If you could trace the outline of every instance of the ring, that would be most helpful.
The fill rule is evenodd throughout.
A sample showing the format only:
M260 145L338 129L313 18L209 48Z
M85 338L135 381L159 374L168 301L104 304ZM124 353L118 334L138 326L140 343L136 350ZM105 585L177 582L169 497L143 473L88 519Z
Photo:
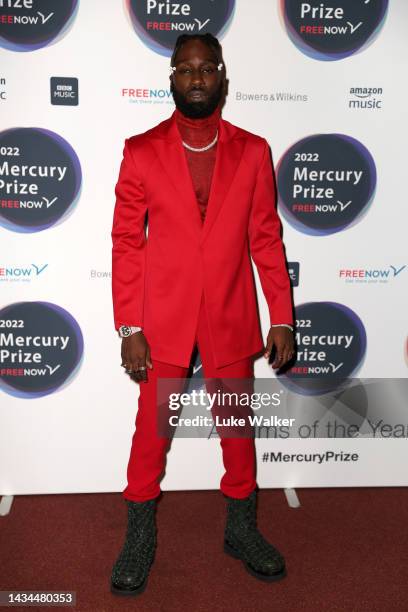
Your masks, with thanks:
M142 366L138 367L138 370L146 370L146 367L145 366Z
M134 372L131 370L125 369L127 370L125 370L127 374L131 374Z

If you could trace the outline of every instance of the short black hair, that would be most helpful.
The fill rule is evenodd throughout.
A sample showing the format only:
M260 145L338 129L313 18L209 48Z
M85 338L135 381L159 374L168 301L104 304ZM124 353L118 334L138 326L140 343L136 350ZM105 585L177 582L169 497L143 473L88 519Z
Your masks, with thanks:
M210 48L214 51L219 61L221 62L223 61L222 54L222 48L218 40L215 36L210 33L203 34L185 34L178 36L175 45L171 58L170 62L171 66L173 66L178 52L183 45L191 40L199 40Z

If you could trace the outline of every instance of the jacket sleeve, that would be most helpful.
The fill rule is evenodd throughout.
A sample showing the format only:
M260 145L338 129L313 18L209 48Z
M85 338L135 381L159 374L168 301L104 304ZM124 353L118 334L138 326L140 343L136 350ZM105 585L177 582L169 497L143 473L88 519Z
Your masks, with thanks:
M117 183L115 189L116 201L114 210L112 232L112 293L115 329L121 325L138 326L143 327L144 284L145 276L145 256L146 238L144 224L147 209L143 186L137 171L132 155L129 139L126 139Z
M268 307L271 325L282 323L293 324L293 313L290 282L286 266L283 244L281 238L281 225L276 209L276 192L272 165L268 143L264 138L264 148L255 186L250 214L248 231L250 252L257 268L262 288Z

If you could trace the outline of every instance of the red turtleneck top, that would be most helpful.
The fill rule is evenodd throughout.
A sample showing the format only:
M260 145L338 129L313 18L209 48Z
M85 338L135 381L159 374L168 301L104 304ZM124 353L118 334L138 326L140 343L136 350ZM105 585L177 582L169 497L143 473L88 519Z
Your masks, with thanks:
M216 155L216 144L206 151L200 152L192 152L183 146L190 171L193 185L199 208L202 222L204 222L210 191ZM218 106L215 111L208 117L201 119L191 119L182 114L177 108L175 111L176 121L182 140L188 145L199 148L206 146L214 139L217 131L220 117L220 110Z

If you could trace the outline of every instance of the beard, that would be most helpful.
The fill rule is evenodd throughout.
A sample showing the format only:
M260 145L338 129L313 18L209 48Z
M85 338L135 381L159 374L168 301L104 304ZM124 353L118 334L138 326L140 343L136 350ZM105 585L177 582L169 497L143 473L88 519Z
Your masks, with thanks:
M215 110L222 100L223 90L223 84L221 81L217 90L204 101L197 101L189 102L186 97L177 90L171 82L170 88L176 108L185 116L194 119L205 118L211 115Z

